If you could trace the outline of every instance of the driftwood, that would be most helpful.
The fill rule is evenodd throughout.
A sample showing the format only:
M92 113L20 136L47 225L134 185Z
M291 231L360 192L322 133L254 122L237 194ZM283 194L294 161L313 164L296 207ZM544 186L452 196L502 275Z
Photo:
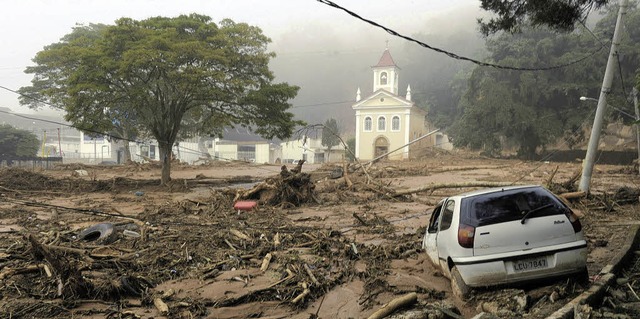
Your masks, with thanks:
M298 206L304 203L313 202L317 203L314 193L315 185L311 180L311 175L308 173L301 172L305 160L301 160L296 166L290 170L284 164L281 168L280 175L266 179L264 182L255 185L251 190L238 190L234 201L241 199L246 199L256 200L261 203L274 206L279 205Z
M368 226L368 225L358 214L354 212L353 214L352 214L354 218L355 218L364 226Z
M49 269L44 264L40 264L38 265L30 265L25 267L12 269L10 268L5 268L0 275L0 280L2 280L9 277L17 274L21 274L25 273L34 272L41 270L45 270L46 274L47 272L48 277L51 277L51 273Z
M62 286L58 289L60 294L66 297L79 296L86 297L93 287L91 283L85 280L80 271L75 265L76 264L67 260L62 256L58 256L46 245L39 243L33 235L29 235L28 239L32 246L34 256L38 259L44 259L52 266Z
M303 288L303 292L297 296L292 300L292 303L297 303L302 300L310 293L310 291L306 282L304 282L301 284Z
M251 239L249 236L243 233L242 232L235 229L230 229L230 232L235 236L240 239L250 241Z
M273 240L274 242L274 248L276 248L276 249L280 246L281 242L280 238L280 234L278 231L274 236Z
M396 197L417 193L424 192L431 192L438 189L449 188L460 188L483 187L492 187L511 186L514 184L507 182L465 182L463 183L448 183L441 184L437 183L431 184L416 188L406 190L398 191L389 195Z
M154 298L153 302L155 307L159 310L162 315L165 315L169 313L169 308L167 304L160 298Z
M307 273L312 280L315 286L320 286L320 283L314 275L311 270L309 266L305 262L304 267Z
M348 163L344 163L343 168L343 178L345 182L348 189L350 189L353 187L353 183L349 177L348 168Z
M417 300L417 293L413 292L400 297L395 299L388 303L384 305L378 310L369 316L368 319L380 319L384 318L398 309L405 306L415 303Z
M263 272L265 272L268 268L273 255L271 253L267 253L264 258L262 262L262 264L260 270Z
M560 194L559 196L563 198L568 200L571 199L582 198L586 196L586 192L582 191L577 191L579 192L572 192Z

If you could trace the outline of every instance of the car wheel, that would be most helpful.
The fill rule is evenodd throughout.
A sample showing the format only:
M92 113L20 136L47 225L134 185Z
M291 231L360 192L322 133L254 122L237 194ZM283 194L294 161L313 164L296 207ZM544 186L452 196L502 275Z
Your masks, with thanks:
M462 300L466 300L469 296L471 292L471 288L465 283L460 274L456 266L451 269L451 285L454 296Z
M86 241L95 241L96 243L105 244L111 243L115 240L116 234L114 231L114 225L110 223L100 223L85 229L78 234L78 239Z
M590 283L590 279L587 267L585 267L579 272L578 272L574 278L575 282L584 287L588 287Z

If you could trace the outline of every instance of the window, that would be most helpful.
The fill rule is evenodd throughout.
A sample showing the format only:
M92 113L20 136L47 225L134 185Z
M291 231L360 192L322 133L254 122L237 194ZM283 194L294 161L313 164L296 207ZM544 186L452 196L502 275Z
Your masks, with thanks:
M372 121L371 117L365 117L364 122L364 131L371 131L372 129Z
M392 121L392 131L399 131L400 129L400 117L398 116L393 116Z
M438 230L438 226L440 218L440 213L442 209L442 205L439 205L432 211L429 223L428 230L429 233L436 233Z
M499 192L480 195L466 199L461 204L461 209L464 208L465 213L461 218L461 222L474 227L501 223L520 220L528 214L528 218L534 218L565 214L568 208L559 200L547 191L541 188L531 188Z
M440 229L442 231L450 228L452 222L454 209L455 207L455 203L453 200L449 200L446 204L443 210L442 215Z
M382 116L378 118L378 131L384 131L386 128L386 118Z
M387 83L387 74L386 72L382 72L380 76L380 84L382 85L386 85Z

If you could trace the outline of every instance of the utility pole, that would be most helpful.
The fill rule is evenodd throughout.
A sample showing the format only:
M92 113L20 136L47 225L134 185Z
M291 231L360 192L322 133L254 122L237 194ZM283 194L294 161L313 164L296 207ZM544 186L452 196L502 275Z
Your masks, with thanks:
M605 108L607 104L607 95L610 91L615 67L617 53L617 47L619 43L622 25L622 19L626 12L628 5L628 0L623 0L620 6L609 55L596 112L587 150L583 166L582 174L579 186L579 190L588 193L590 189L591 179L601 131L604 115Z

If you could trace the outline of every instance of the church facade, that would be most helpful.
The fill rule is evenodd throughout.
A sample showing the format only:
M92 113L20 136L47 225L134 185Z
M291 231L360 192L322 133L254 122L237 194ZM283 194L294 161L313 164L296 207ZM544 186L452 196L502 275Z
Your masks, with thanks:
M401 160L419 156L420 151L435 145L435 136L429 136L411 144L407 144L427 134L430 130L425 111L417 107L411 100L411 89L408 85L405 97L399 95L398 89L400 68L396 65L388 49L385 50L378 63L372 67L373 73L373 93L362 99L359 87L356 96L356 103L351 107L355 110L356 126L356 143L355 156L361 160L371 160L381 156L390 160Z

